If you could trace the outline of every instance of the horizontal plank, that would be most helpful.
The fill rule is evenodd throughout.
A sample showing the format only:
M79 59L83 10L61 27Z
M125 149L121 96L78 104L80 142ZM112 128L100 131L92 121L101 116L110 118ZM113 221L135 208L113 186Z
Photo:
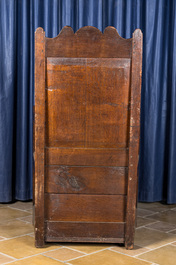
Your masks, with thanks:
M83 166L109 166L124 167L128 166L128 149L119 149L87 148L46 148L46 165L71 165L78 166L76 165Z
M127 180L127 168L123 167L83 167L77 166L79 167L69 166L47 166L45 169L45 192L52 193L66 193L89 194L126 194Z
M124 222L125 220L126 196L120 195L99 195L65 194L49 194L45 193L45 216L46 220L51 221L70 221L93 222Z
M125 239L123 238L81 238L76 237L74 238L68 237L62 238L64 237L59 238L59 237L54 238L50 237L46 237L45 240L47 242L65 242L69 243L68 242L72 243L72 242L76 243L74 242L81 243L124 243L125 241Z
M74 222L47 222L45 223L46 235L46 241L52 242L56 241L65 242L97 242L122 243L124 237L125 223L111 223L113 222L106 223Z

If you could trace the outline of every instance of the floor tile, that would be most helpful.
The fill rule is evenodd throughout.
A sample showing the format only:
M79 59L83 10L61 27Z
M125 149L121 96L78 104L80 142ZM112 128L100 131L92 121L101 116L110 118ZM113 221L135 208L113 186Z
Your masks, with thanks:
M176 263L176 247L171 245L166 245L168 246L165 246L141 255L139 255L139 259L140 258L147 260L151 262L153 262L157 263L161 265L175 265Z
M175 225L176 223L176 211L170 210L156 214L152 215L152 219L158 220L161 221L170 223Z
M165 222L158 221L157 223L153 223L153 224L146 225L146 227L154 229L165 232L169 232L168 231L176 229L176 225Z
M4 264L4 263L13 261L14 259L2 254L0 254L0 264Z
M60 262L44 256L43 255L40 255L32 257L17 261L11 263L9 264L16 265L62 265L65 263Z
M92 253L96 251L108 248L113 246L115 245L109 244L84 244L86 243L80 244L75 244L77 243L73 244L75 243L71 244L70 243L66 244L62 244L62 245L70 248L74 250L74 249L82 252L87 254Z
M61 248L59 249L45 253L44 255L48 257L49 257L60 260L61 261L65 261L79 257L84 255L84 254L77 251L72 250L67 248Z
M18 220L12 220L14 221L9 221L2 223L0 223L0 235L7 238L10 238L18 236L23 235L30 233L32 233L34 229L32 225Z
M138 203L138 208L144 209L157 212L165 211L173 208L176 207L176 205L175 204L171 205L166 204L158 202L154 202L156 203Z
M108 250L104 250L97 253L92 254L81 258L70 261L69 262L70 264L77 265L118 265L146 265L151 264L146 261L142 261L135 258L124 255L113 251Z
M111 250L113 250L119 252L123 254L126 254L130 256L133 256L141 254L149 250L149 249L135 245L133 250L128 250L124 247L122 247L116 246L111 248Z
M33 219L32 215L30 215L25 217L19 218L18 217L19 220L32 224L32 217Z
M138 215L137 220L137 227L143 226L153 223L158 222L156 220L147 218L139 217Z
M148 216L154 214L156 213L153 211L148 210L144 209L142 209L138 208L137 211L137 216L142 217Z
M28 210L32 209L33 204L31 200L31 202L24 202L18 201L14 203L8 205L9 208L13 208L23 210Z
M24 237L20 237L3 241L0 242L0 251L3 253L11 256L18 259L22 258L36 254L42 253L47 251L50 250L59 248L59 246L57 245L49 244L44 248L36 248L34 245L34 238L33 238L29 236L22 236Z
M137 245L143 247L151 248L155 248L171 242L176 241L176 235L171 234L155 230L143 227L141 228L136 229L135 236L135 241L134 239L135 245Z
M5 222L8 220L10 220L21 217L27 216L30 214L28 213L23 211L17 210L10 208L6 207L2 207L1 209L0 207L0 223Z

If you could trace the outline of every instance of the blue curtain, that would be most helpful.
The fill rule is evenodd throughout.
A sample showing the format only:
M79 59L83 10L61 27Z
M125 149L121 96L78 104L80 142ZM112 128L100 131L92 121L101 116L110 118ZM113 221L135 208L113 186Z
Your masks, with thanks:
M0 0L0 122L0 202L7 202L13 199L27 200L32 198L32 122L33 118L32 111L34 100L34 32L38 26L43 27L47 37L55 37L64 25L71 25L75 31L80 27L88 25L94 26L103 31L105 27L110 25L116 27L120 35L125 38L132 38L132 32L137 28L142 28L144 40L143 51L143 72L141 106L141 128L139 174L139 200L151 202L164 200L168 203L176 203L176 75L176 0L171 0Z

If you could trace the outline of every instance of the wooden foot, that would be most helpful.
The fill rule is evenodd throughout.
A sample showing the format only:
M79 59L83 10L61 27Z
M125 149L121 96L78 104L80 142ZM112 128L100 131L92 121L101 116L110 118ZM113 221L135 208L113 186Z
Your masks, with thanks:
M35 240L35 247L38 248L44 248L45 246L45 241L41 240Z
M134 243L132 242L125 242L125 246L127 250L132 250L134 247Z

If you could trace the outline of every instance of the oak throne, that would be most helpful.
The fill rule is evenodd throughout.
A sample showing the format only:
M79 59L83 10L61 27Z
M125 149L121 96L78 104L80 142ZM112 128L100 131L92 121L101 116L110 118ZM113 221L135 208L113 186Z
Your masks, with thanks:
M35 168L34 176L35 212L35 238L37 247L42 247L45 242L94 242L125 243L127 249L133 248L134 239L137 184L137 174L140 118L140 97L142 58L142 32L138 29L134 31L132 39L122 39L114 27L107 27L103 34L96 28L87 26L80 29L74 34L72 28L65 26L56 38L46 38L42 28L37 29L35 35L35 134L34 146Z

